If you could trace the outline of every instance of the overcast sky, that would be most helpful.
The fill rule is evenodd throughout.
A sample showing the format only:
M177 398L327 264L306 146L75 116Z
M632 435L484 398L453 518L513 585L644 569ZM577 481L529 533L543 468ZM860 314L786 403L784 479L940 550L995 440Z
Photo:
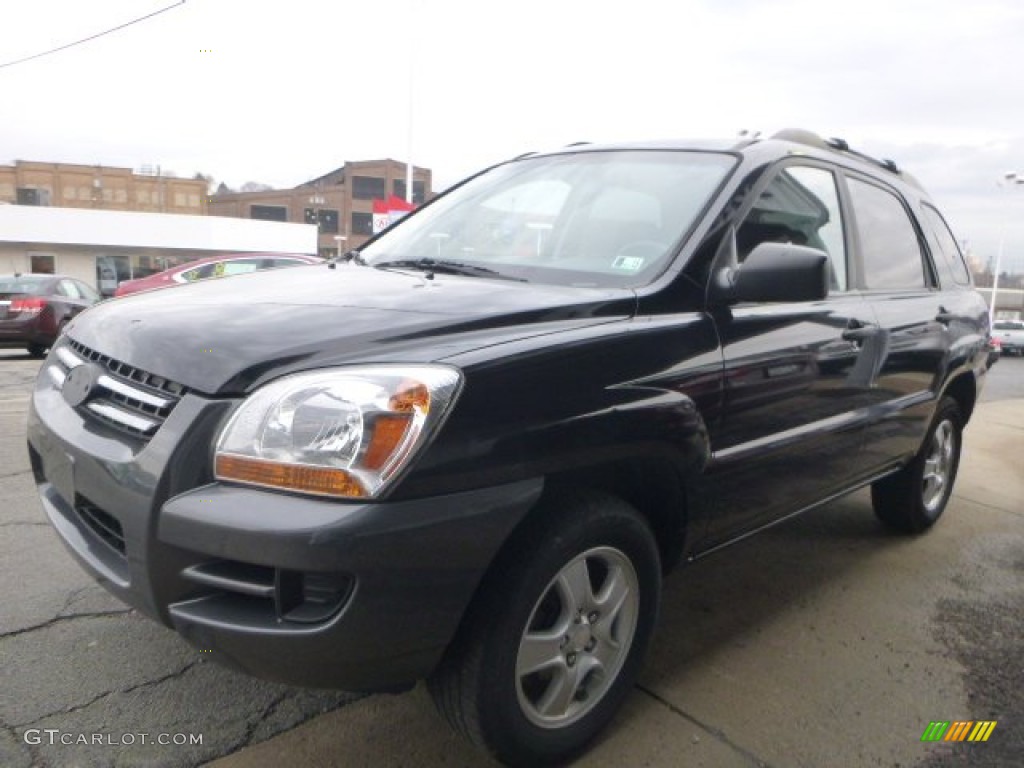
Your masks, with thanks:
M893 158L922 181L943 209L956 233L983 261L994 258L1005 228L1005 265L1024 272L1024 186L998 186L1005 172L1024 172L1024 3L1019 0L863 0L855 3L824 0L515 0L288 0L276 3L247 0L49 0L0 0L0 66L173 6L162 14L66 51L0 69L0 164L18 159L130 166L158 165L184 176L202 172L235 187L251 180L288 188L351 160L410 157L417 164L432 168L438 189L494 161L575 141L730 136L745 128L770 134L788 126L844 138L869 153Z

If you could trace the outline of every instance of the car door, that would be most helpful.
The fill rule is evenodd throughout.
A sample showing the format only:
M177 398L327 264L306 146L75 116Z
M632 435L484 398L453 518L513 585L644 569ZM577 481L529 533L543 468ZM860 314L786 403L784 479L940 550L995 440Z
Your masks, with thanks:
M880 468L918 449L937 396L937 389L949 360L955 323L976 322L960 309L966 292L943 290L927 249L925 234L905 198L895 189L874 180L848 172L846 180L865 297L885 338L885 353L875 386L876 411L866 433L865 456L871 467Z
M852 289L848 258L848 235L835 171L823 165L787 163L770 176L736 231L738 257L741 261L759 242L784 240L825 250L830 257L832 284L827 298L817 302L737 305L716 314L724 361L725 413L712 438L713 457L707 476L719 501L708 527L710 547L833 494L863 472L861 443L879 351L874 317L859 291Z

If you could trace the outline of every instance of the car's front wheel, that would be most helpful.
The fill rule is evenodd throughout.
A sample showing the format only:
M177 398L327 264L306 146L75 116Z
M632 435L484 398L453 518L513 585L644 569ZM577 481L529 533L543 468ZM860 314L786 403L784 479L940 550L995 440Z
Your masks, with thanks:
M626 697L638 673L657 617L661 582L658 549L649 527L635 509L617 498L595 493L562 491L550 494L500 555L481 588L465 625L428 686L441 712L458 731L508 764L536 765L565 760L579 751L607 724Z

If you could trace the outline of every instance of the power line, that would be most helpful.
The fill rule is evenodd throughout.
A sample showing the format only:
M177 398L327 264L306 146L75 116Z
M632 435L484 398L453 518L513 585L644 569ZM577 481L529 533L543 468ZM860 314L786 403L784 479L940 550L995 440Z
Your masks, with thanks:
M0 69L26 62L59 52L104 36L138 23L163 13L185 3L185 0L180 0L178 2L149 14L104 31L59 47L6 63L0 65Z

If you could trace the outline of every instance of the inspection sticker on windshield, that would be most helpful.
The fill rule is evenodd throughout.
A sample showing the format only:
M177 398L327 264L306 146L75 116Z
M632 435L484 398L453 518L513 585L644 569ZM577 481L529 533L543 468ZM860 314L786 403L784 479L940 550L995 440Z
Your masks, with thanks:
M619 256L613 262L611 266L615 270L634 273L638 271L642 268L645 261L644 257L632 256Z

